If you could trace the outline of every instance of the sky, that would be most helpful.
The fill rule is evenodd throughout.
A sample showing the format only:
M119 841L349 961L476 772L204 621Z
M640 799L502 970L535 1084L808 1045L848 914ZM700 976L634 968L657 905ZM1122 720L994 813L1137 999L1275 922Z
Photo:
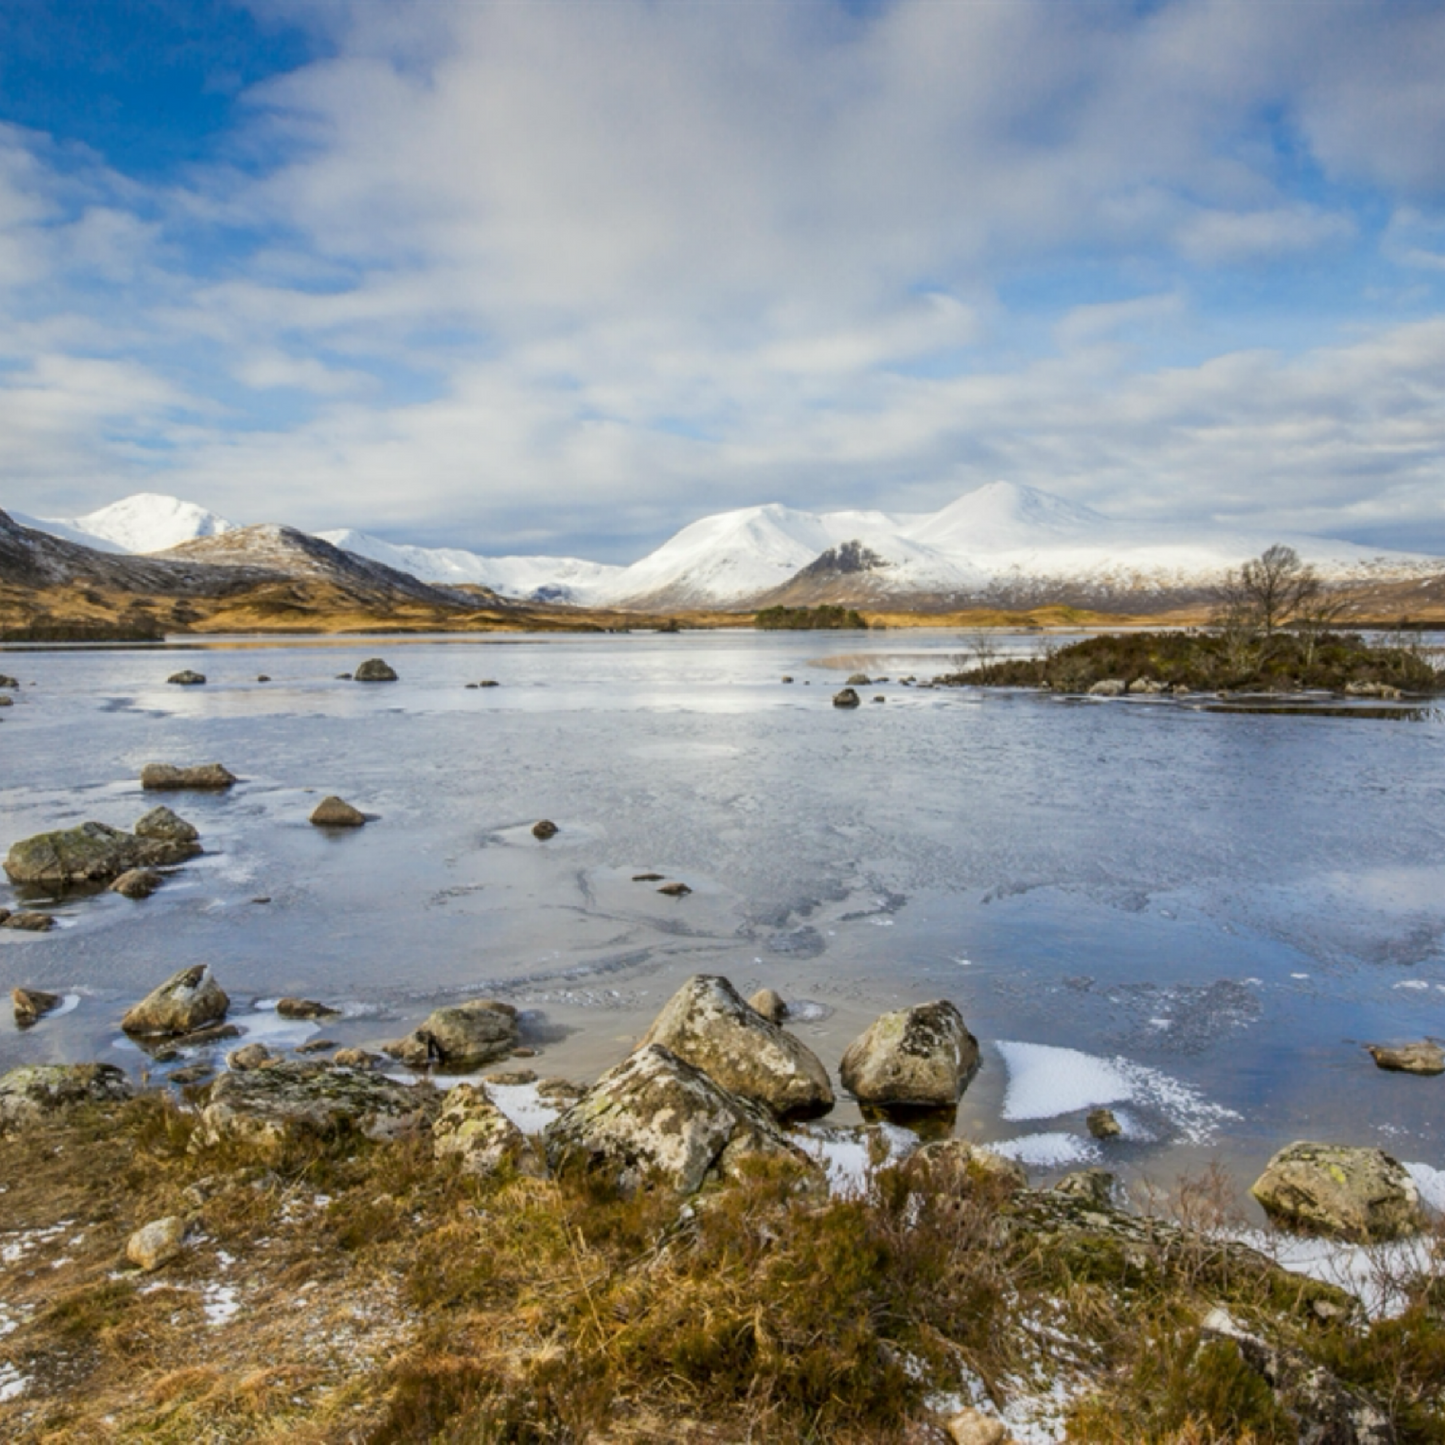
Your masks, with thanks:
M177 494L238 521L357 528L397 540L630 561L697 516L760 503L925 513L997 478L1039 487L1121 518L1243 525L1445 553L1445 0L997 0L88 0L20 0L0 7L0 507L72 517L140 489Z

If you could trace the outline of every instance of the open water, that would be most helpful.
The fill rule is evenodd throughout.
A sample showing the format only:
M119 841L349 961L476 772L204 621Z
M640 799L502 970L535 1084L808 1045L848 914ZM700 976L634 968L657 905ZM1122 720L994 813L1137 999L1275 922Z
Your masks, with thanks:
M767 984L798 1005L795 1029L830 1067L878 1011L939 996L955 1000L983 1047L983 1066L960 1105L958 1131L1004 1144L1041 1171L1093 1157L1160 1185L1218 1158L1246 1181L1278 1146L1300 1137L1378 1144L1429 1173L1445 1167L1445 1081L1379 1072L1363 1044L1445 1035L1445 727L1431 710L1394 717L1217 712L1192 699L1063 700L1041 694L907 687L895 679L954 671L967 641L924 630L883 634L696 634L219 642L199 648L4 650L0 667L23 683L0 719L0 844L92 818L124 827L162 800L198 825L207 851L140 904L106 892L58 900L59 929L41 937L0 930L0 982L69 994L75 1006L23 1033L0 1020L0 1064L92 1057L143 1066L116 1026L128 1004L183 965L210 962L248 1030L282 1044L317 1035L311 1024L279 1027L266 1001L296 993L345 1007L324 1036L375 1047L448 998L500 995L522 1008L538 1071L587 1080L620 1059L684 977L721 972L746 992ZM143 795L138 772L150 761L223 762L243 779L229 794ZM374 817L363 830L327 834L306 822L315 801L333 791ZM1101 1148L1086 1136L1084 1112L1111 1102L1130 1137ZM853 712L831 707L831 694L854 669L887 676ZM370 655L386 656L402 680L367 686L336 678ZM633 878L650 871L694 891L676 900ZM167 686L166 675L187 665L208 674L206 687ZM529 829L544 816L561 830L544 844Z

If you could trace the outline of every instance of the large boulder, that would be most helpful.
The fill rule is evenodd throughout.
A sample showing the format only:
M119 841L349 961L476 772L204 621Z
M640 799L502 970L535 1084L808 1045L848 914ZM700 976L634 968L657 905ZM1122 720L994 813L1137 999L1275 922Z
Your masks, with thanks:
M115 1066L101 1063L84 1064L43 1064L18 1067L0 1077L0 1132L33 1124L51 1113L85 1104L117 1102L130 1098L132 1090L124 1072Z
M538 1177L545 1172L541 1160L519 1128L493 1103L483 1088L462 1082L449 1091L443 1107L432 1128L433 1150L437 1158L459 1158L463 1171L486 1177L507 1169Z
M142 769L141 783L144 790L221 790L230 788L237 780L236 776L219 763L181 767L165 763L146 763Z
M747 1159L763 1156L784 1159L796 1165L802 1179L818 1180L818 1171L782 1133L765 1110L723 1090L715 1081L659 1044L649 1044L609 1071L547 1127L544 1136L548 1164L559 1174L581 1169L605 1179L624 1192L632 1192L656 1179L682 1193L695 1192L710 1176L733 1177Z
M386 1052L410 1067L421 1068L433 1065L460 1071L479 1067L509 1055L518 1042L516 1011L509 1005L493 1000L472 1000L459 1004L442 1007L432 1012L418 1028L404 1038L383 1046Z
M980 1050L953 1003L941 1000L886 1013L849 1046L842 1060L840 1074L844 1087L862 1103L883 1106L952 1108L977 1070Z
M1364 1241L1388 1240L1418 1231L1423 1223L1418 1191L1413 1179L1399 1162L1378 1148L1296 1142L1277 1152L1250 1191L1276 1225L1291 1231Z
M437 1097L431 1089L402 1084L377 1073L334 1067L326 1063L278 1061L265 1068L224 1074L211 1086L202 1114L198 1140L203 1147L234 1139L269 1151L305 1135L327 1138L355 1131L371 1138L386 1138L424 1124L435 1113Z
M195 826L164 805L158 805L147 812L134 824L133 831L139 837L185 843L195 843L200 837Z
M373 658L365 661L357 667L353 675L355 682L392 682L398 680L398 675L383 659Z
M224 1019L230 1000L219 986L207 965L197 965L178 972L131 1008L123 1017L122 1029L129 1034L148 1035L183 1035Z
M36 835L13 844L3 866L12 882L57 887L106 882L134 868L177 863L201 851L195 840L140 837L98 822L90 821L73 828Z
M835 1101L825 1067L805 1045L743 1001L727 978L700 974L688 980L664 1006L639 1045L661 1044L679 1058L706 1072L722 1088L763 1105L779 1117L813 1117L827 1112Z

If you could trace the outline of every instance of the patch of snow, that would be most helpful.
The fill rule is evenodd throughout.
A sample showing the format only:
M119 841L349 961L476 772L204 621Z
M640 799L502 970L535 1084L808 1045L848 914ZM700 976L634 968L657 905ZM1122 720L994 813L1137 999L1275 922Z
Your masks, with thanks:
M105 551L128 553L146 553L167 549L181 543L234 530L233 524L195 503L164 494L136 493L76 519L25 519L21 525L32 526L56 536Z
M1010 1140L988 1143L986 1147L993 1152L1028 1166L1043 1168L1060 1168L1074 1164L1094 1164L1100 1161L1101 1156L1096 1144L1079 1136L1060 1131L1054 1131L1022 1136Z
M919 1139L912 1131L886 1122L861 1128L812 1124L800 1125L789 1137L808 1155L824 1166L831 1194L837 1197L858 1198L866 1193L870 1173L875 1167L870 1156L870 1140L876 1138L885 1147L882 1167L902 1161L918 1147Z
M1412 979L1399 982L1393 985L1394 989L1399 990L1429 990L1430 984L1423 980L1416 980Z
M535 1084L511 1085L484 1083L485 1092L501 1112L524 1134L533 1135L541 1133L562 1111L556 1103L539 1095Z
M259 1042L276 1049L293 1049L319 1032L320 1026L316 1020L282 1018L275 1009L258 1009L250 1013L229 1016L228 1022L235 1024L242 1032L244 1043ZM237 1043L229 1043L229 1047L238 1047Z
M1126 1102L1156 1108L1193 1143L1207 1143L1222 1122L1239 1116L1232 1111L1207 1101L1195 1088L1171 1076L1118 1055L1109 1060L1068 1048L1015 1041L998 1042L1009 1076L1002 1113L1004 1119L1015 1122L1051 1118L1089 1108Z
M1389 1318L1400 1314L1408 1304L1408 1279L1436 1268L1431 1238L1423 1235L1383 1244L1358 1244L1340 1240L1243 1230L1229 1236L1267 1255L1283 1268L1343 1289L1358 1297L1371 1319Z
M1445 1215L1445 1169L1439 1169L1423 1163L1405 1162L1404 1167L1414 1181L1419 1191L1421 1199L1432 1209Z
M208 1284L203 1291L203 1307L207 1323L213 1327L226 1324L240 1311L240 1303L237 1289L232 1286Z
M16 1366L9 1362L0 1362L0 1404L20 1397L31 1383L30 1377L21 1374Z

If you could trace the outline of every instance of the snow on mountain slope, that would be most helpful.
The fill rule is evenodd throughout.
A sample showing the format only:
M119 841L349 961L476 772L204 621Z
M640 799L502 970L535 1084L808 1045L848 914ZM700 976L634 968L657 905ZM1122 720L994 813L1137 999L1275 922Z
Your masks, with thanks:
M423 547L409 544L394 544L352 529L339 529L316 534L336 546L427 581L452 585L470 583L488 587L500 595L525 600L588 603L623 568L571 557L523 556L488 557L464 549Z
M163 550L197 538L218 535L234 529L233 524L195 503L162 494L137 493L75 519L26 519L23 524L101 550L143 554Z

